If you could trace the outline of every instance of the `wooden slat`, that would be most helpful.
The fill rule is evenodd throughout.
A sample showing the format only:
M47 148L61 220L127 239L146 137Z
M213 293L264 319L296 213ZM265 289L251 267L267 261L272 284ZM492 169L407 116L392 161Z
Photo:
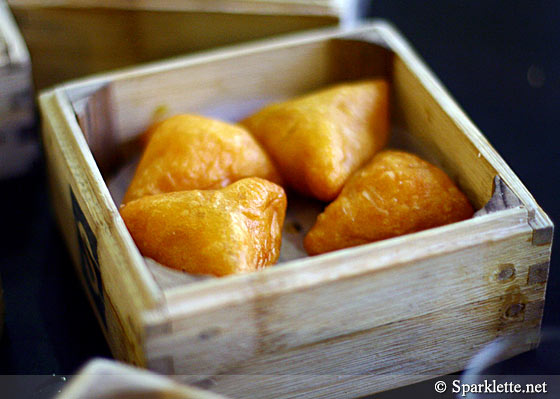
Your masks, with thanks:
M323 283L329 283L344 278L381 270L400 264L428 258L444 253L452 253L463 248L473 248L486 242L499 241L517 233L527 231L527 215L525 209L517 208L497 214L488 215L463 222L344 250L290 262L279 267L269 268L257 274L231 276L227 279L216 279L183 289L168 290L165 294L170 311L179 314L185 310L179 304L188 302L189 313L193 314L203 310L221 306L229 302L234 303L243 302L247 299L255 297L258 292L243 290L242 287L253 284L263 285L263 292L268 294L279 293L285 290L299 290ZM353 263L360 259L370 261L362 264L360 269ZM352 262L345 261L352 258Z
M226 393L234 398L301 398L329 398L354 397L375 393L449 373L462 370L475 355L490 342L499 337L512 337L512 344L498 359L502 360L535 347L538 342L542 303L538 301L528 303L524 321L501 321L503 303L497 297L490 300L468 304L458 307L391 323L352 335L313 344L307 347L265 355L239 364L235 369L209 377L184 375L180 380L192 382L200 378L204 385L219 393Z
M166 109L168 115L183 112L197 113L213 104L219 106L221 101L231 101L246 102L274 93L275 97L286 96L298 91L312 90L327 83L329 71L329 50L325 43L314 43L309 45L303 45L250 54L243 57L228 58L199 63L185 68L178 68L161 75L157 73L119 80L112 84L112 101L115 106L115 126L121 141L136 136L148 126L159 109ZM283 66L274 70L276 76L272 78L271 63ZM157 87L158 93L157 97L148 95Z
M348 334L430 312L443 311L467 303L503 295L516 284L527 280L527 264L540 263L549 256L527 242L531 230L515 210L511 217L520 220L516 228L498 230L505 236L490 238L487 232L477 234L471 227L471 236L480 238L479 243L464 241L461 230L446 234L447 240L442 244L434 234L434 243L429 245L427 240L408 240L406 248L387 242L363 247L360 254L349 255L348 251L342 259L335 256L314 258L289 264L235 281L213 280L190 286L190 296L168 296L166 313L161 316L170 323L169 334L152 336L148 333L146 351L155 357L175 355L175 348L180 345L190 352L188 358L199 359L190 366L215 370L227 370L234 365L258 355L309 344L318 341ZM516 266L516 283L506 284L492 281L495 271L506 260ZM489 218L488 227L499 218L488 215L477 219ZM187 364L176 365L176 372L183 372ZM537 290L537 297L545 293ZM367 317L358 317L366 311ZM337 298L336 305L331 299Z

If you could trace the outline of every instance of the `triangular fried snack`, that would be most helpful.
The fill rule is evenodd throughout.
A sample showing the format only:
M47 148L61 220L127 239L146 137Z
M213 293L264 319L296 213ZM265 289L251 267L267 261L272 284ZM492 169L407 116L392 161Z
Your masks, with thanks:
M130 185L124 197L123 203L145 196L168 192L196 189L214 189L223 187L240 179L253 176L267 179L280 184L280 177L270 159L258 143L247 130L240 126L227 123L195 115L185 115L172 117L149 128L150 138Z
M283 178L292 188L301 193L325 201L331 201L338 195L349 176L367 161L386 144L389 132L389 86L384 80L372 80L355 83L338 85L289 101L270 105L241 122L255 136L268 152L278 167Z
M309 254L313 255L359 245L464 220L473 216L473 208L466 197L442 170L412 154L399 151L384 151L374 156L369 164L352 176L337 199L328 206L323 213L319 215L315 224L304 239L304 247Z
M281 234L286 208L286 197L284 191L280 186L260 178L245 178L225 188L216 190L194 190L160 194L133 200L122 206L120 212L137 246L142 254L166 266L192 273L221 276L230 274L254 271L273 264L278 260L281 243Z

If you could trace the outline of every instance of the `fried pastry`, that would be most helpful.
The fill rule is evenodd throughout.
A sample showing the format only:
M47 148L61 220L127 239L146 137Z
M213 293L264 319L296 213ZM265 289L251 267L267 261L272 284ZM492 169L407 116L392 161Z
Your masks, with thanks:
M367 161L386 144L389 132L389 86L384 80L371 80L348 84L342 84L313 93L293 100L268 106L241 122L259 141L272 157L285 181L298 192L325 201L332 201L339 193L349 176Z
M319 215L315 224L304 239L304 247L309 254L313 255L363 244L418 231L459 221L472 217L473 208L465 196L442 170L412 154L399 151L383 151L375 156L366 166L351 177L337 199L328 206L323 213Z
M123 199L123 203L145 196L168 192L196 189L214 189L223 187L242 178L255 176L267 179L280 184L280 177L269 157L247 130L239 126L195 115L177 115L154 125L148 131L151 136L129 187Z
M142 254L170 267L192 273L203 274L212 274L217 276L254 271L276 263L278 259L281 245L281 232L284 220L286 207L286 197L282 187L261 178L247 178L238 181L222 189L212 190L194 190L160 194L133 200L122 206L120 212L137 246Z

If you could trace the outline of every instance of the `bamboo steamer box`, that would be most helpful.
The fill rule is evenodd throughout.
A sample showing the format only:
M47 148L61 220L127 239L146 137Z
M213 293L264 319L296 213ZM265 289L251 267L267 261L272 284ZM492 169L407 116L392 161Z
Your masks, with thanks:
M285 33L309 29L351 21L356 11L356 0L154 0L150 1L132 0L57 0L53 1L31 0L8 0L29 48L34 69L34 80L37 88L41 89L66 80L139 63L161 59L207 48Z
M384 21L374 21L352 29L327 29L207 52L74 82L43 92L40 101L51 191L56 214L75 263L115 357L191 383L203 384L216 392L234 398L327 398L358 397L463 369L475 353L498 337L519 337L505 356L510 357L538 346L550 256L553 225L525 187L396 30ZM391 81L393 146L408 149L441 166L464 191L478 212L471 220L309 258L300 251L282 255L280 264L255 273L217 278L199 279L168 269L141 256L120 216L113 186L117 166L127 162L136 139L157 118L183 112L194 112L236 121L270 101L289 98L336 82L381 76ZM301 224L303 232L291 242L299 242L318 214L313 205L290 200L286 224Z
M179 384L165 377L140 369L128 366L121 363L105 359L95 359L88 362L58 395L54 399L159 399L227 399L226 397L204 390Z
M31 73L31 66L27 49L8 7L4 1L0 0L0 179L18 175L25 172L32 164L38 155L39 145L33 129L35 125L35 112Z

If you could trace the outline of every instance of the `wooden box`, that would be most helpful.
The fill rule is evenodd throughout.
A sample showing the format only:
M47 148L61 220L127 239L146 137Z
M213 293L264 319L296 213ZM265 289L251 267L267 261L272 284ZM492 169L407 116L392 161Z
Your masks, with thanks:
M324 30L214 51L67 84L41 94L40 103L51 190L57 218L115 357L163 373L176 375L185 381L198 383L234 398L330 398L355 397L407 384L433 376L461 370L475 353L498 336L518 336L518 344L506 353L510 357L538 346L550 255L553 225L528 191L400 35L388 24L379 20L351 30ZM158 115L191 112L211 113L237 107L233 120L276 98L289 97L336 82L383 75L392 82L393 145L413 151L444 168L479 210L476 217L465 221L367 245L286 262L257 273L189 282L144 261L127 231L105 181L132 146L135 139ZM306 219L305 211L295 218Z
M60 0L47 2L40 0L8 0L29 48L34 69L34 80L37 88L41 89L66 80L90 74L182 54L207 48L285 33L305 30L352 20L356 9L356 0L156 0L149 1L131 0Z
M155 399L159 398L172 399L228 399L223 396L214 394L204 390L179 384L169 379L144 370L128 366L111 360L101 359L95 359L88 362L54 399Z
M26 171L31 165L38 153L39 146L37 138L32 130L35 124L35 117L34 98L32 86L31 69L28 51L7 5L4 1L0 0L0 179L20 174Z

